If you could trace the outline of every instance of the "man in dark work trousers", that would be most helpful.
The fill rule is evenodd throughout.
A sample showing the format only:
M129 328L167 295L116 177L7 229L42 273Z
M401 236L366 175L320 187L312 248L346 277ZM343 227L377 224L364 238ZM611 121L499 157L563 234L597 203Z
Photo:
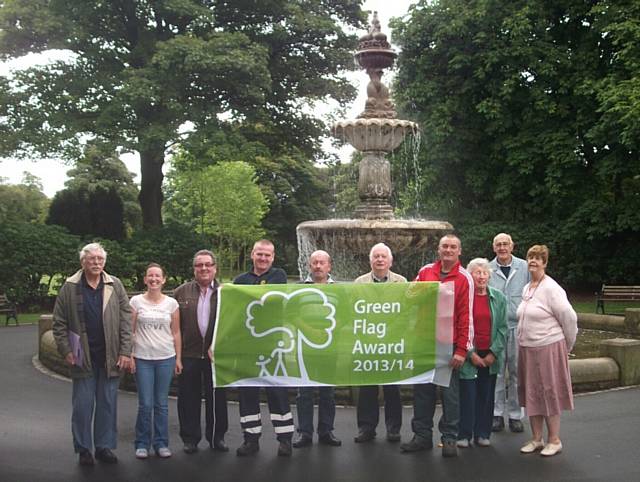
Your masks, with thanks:
M244 456L255 454L259 449L259 440L262 431L262 427L259 403L259 387L242 387L238 389L239 397L240 420L244 438L244 442L237 450L237 456ZM248 285L271 284L287 284L286 274L283 269L273 267L275 256L275 248L271 241L263 239L256 242L253 247L251 254L253 265L251 270L235 278L234 284ZM267 387L266 389L271 420L279 442L278 456L292 456L292 438L294 430L293 419L288 398L287 389L282 387Z

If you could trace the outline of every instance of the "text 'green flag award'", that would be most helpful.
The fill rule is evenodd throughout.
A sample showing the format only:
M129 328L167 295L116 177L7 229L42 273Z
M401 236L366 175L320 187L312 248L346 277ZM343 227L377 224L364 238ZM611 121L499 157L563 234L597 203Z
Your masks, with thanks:
M453 285L434 282L352 284L351 283L288 285L223 285L220 290L217 317L212 348L215 386L270 386L407 384L430 382L447 385L450 374L448 363L452 353L452 338Z

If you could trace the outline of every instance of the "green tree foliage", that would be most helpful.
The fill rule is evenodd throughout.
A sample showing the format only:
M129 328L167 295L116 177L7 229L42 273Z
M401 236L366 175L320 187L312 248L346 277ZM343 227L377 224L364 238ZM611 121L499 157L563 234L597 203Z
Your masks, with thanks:
M49 204L49 200L46 195L42 192L42 186L39 179L25 171L23 182L17 185L6 184L0 181L0 224L25 222L32 223L42 223L46 215Z
M99 186L92 188L86 187L68 188L56 193L51 203L47 220L47 224L53 224L66 227L71 233L84 237L96 236L116 240L121 240L125 238L124 215L124 209L122 201L115 188Z
M102 245L107 253L107 260L105 266L105 271L118 277L123 283L127 290L140 289L143 287L136 285L137 264L142 261L136 258L135 253L130 250L125 242L120 242L109 239L102 239L98 237L86 238L83 243L98 242Z
M212 132L224 123L221 117L260 126L262 142L270 148L286 144L300 149L309 159L316 152L323 127L312 108L314 102L332 98L343 104L353 98L354 90L342 73L352 66L353 36L344 33L343 26L361 26L364 19L359 0L279 0L261 1L183 0L92 2L84 0L7 0L0 10L0 56L4 59L57 48L70 52L70 59L15 72L11 79L0 79L0 153L29 155L33 151L76 158L80 143L87 135L140 154L142 174L140 200L145 227L161 225L163 166L166 148L205 131ZM188 121L192 131L179 131Z
M79 238L69 234L63 227L29 223L0 223L0 291L19 303L42 303L53 284L60 284L62 279L79 269L78 249L80 244Z
M192 258L199 249L211 249L215 250L205 236L195 233L192 226L169 221L162 227L134 232L133 236L124 242L124 247L133 260L132 266L135 272L132 284L138 290L144 289L143 277L147 265L151 262L157 262L163 266L167 274L167 288L173 288L193 277Z
M330 211L335 218L348 218L352 216L355 209L359 203L359 199L357 190L360 155L356 153L350 163L343 163L339 161L326 166L320 173L325 176L329 189L332 200L330 207Z
M264 236L264 231L261 222L267 210L268 202L257 183L255 168L248 164L237 160L208 166L203 168L183 171L174 171L169 174L169 189L171 193L167 208L169 217L178 220L192 219L192 227L198 233L204 235L209 239L229 268L239 269L240 253L245 253L254 241Z
M234 161L250 163L255 169L258 183L267 199L269 208L262 223L268 237L274 242L279 266L283 267L289 272L297 272L297 244L295 226L303 221L322 218L327 216L331 199L328 187L328 180L322 169L315 166L310 157L297 148L286 144L277 145L265 135L263 124L251 124L246 122L231 124L212 132L203 132L184 144L185 152L171 161L176 172L196 170L221 163Z
M393 23L394 39L402 46L395 88L403 113L421 122L424 143L420 158L423 211L449 219L462 233L480 233L488 223L494 223L495 231L511 231L517 241L542 242L551 245L557 277L574 285L639 281L640 257L629 255L640 231L640 157L638 153L640 49L639 3L635 1L522 0L513 2L444 0L433 2L422 1L411 10L409 21ZM478 254L490 254L490 237L487 231L487 248Z
M47 220L48 224L57 224L67 227L71 233L86 237L96 236L114 240L121 240L136 227L141 227L141 215L139 206L136 201L138 189L134 182L133 173L129 172L123 162L112 152L105 151L103 146L91 141L85 148L83 157L78 159L74 168L66 172L69 178L65 183L65 189L58 192L51 203Z
M141 209L138 200L139 190L134 180L134 173L130 172L124 163L115 153L96 143L91 142L85 147L83 156L75 161L75 167L67 172L68 179L65 183L66 188L72 190L91 192L101 189L106 192L115 191L122 201L124 213L125 229L129 233L142 227Z

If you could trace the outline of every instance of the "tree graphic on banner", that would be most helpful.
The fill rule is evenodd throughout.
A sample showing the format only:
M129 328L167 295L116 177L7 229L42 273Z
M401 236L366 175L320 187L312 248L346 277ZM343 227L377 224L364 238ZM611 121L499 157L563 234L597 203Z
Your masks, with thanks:
M325 293L313 288L304 288L289 294L274 292L269 292L247 306L245 326L256 340L264 347L256 362L258 369L258 376L291 376L298 373L303 380L309 380L304 361L303 351L305 346L319 350L329 347L333 339L333 331L336 327L335 308Z

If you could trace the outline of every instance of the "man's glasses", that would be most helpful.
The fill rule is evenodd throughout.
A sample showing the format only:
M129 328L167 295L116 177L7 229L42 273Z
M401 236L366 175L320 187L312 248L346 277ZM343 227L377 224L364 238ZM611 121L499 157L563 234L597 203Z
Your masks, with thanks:
M194 267L198 269L206 268L210 268L216 265L213 263L196 263L198 264L194 264Z
M101 264L105 263L106 259L104 257L98 256L88 256L85 258L87 262L91 263L95 262L97 264Z

